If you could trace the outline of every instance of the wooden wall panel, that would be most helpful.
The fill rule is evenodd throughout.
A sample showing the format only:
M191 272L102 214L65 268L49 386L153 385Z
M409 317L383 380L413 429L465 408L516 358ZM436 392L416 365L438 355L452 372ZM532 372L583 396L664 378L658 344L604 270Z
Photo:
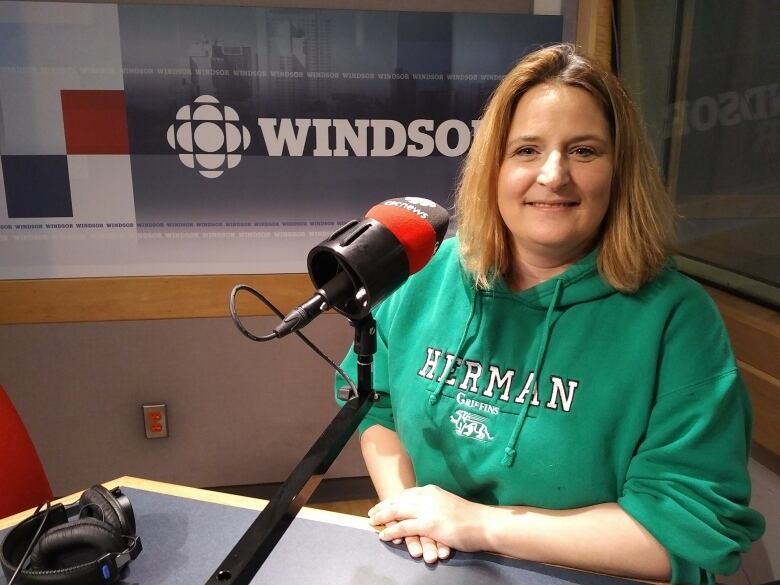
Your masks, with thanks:
M611 69L612 53L612 10L610 0L579 0L578 5L576 43L586 54L600 61L603 66Z
M780 456L780 313L775 310L759 305L712 287L705 287L718 306L729 334L742 374L751 394L754 416L754 425L753 440L775 456Z
M753 433L753 440L762 445L775 455L780 456L780 380L769 375L745 363L740 361L740 366L743 377L750 391L753 405L754 424Z
M726 325L737 356L745 362L775 378L780 378L780 312L753 303L712 287L706 287L709 293L717 303Z
M10 281L0 281L0 324L49 323L187 318L198 317L221 317L229 315L228 304L229 293L237 283L247 284L257 289L285 313L305 300L314 290L307 274L279 274L268 275L171 276L165 277L50 279ZM271 311L250 293L239 294L237 307L241 315L272 315Z

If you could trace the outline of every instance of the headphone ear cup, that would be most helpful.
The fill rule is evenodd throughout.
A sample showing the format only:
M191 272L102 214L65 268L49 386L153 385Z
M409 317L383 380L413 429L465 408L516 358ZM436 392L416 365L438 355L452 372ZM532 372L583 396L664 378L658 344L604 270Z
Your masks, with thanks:
M118 530L121 535L135 535L135 522L132 510L129 506L127 511L123 508L111 492L101 485L96 485L83 492L79 500L80 510L79 518L95 518L109 524Z
M30 557L30 569L40 571L65 569L93 562L109 552L119 553L126 549L125 539L113 526L92 518L86 518L78 521L56 526L45 532L40 538L34 547Z

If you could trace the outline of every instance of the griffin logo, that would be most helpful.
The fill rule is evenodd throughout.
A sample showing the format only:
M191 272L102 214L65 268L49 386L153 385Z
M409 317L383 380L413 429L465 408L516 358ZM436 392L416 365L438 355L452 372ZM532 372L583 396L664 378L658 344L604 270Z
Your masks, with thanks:
M460 436L480 441L492 441L493 439L485 423L487 418L462 410L457 410L454 416L449 417L454 426L455 433Z

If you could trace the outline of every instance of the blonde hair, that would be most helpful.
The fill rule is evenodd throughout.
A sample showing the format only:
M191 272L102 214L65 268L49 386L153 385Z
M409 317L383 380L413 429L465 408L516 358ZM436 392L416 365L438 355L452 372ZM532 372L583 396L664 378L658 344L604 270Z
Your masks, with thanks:
M544 83L574 86L588 91L602 108L611 130L614 147L614 169L609 206L602 224L598 268L603 278L621 292L633 292L658 274L672 252L673 242L674 208L662 182L638 113L626 91L616 77L593 60L578 54L572 45L561 44L540 49L526 56L504 77L486 106L470 150L463 165L455 201L463 264L472 274L478 287L487 288L495 276L507 273L511 264L510 234L500 215L497 202L497 180L509 129L516 104L530 88Z

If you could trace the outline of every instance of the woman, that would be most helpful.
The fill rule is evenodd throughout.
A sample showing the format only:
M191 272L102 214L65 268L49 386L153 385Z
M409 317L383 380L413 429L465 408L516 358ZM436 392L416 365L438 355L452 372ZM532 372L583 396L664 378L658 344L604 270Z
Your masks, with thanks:
M763 533L763 518L749 507L750 486L746 466L750 442L750 404L718 312L702 288L676 271L670 261L673 214L630 99L614 76L567 45L558 45L527 55L502 81L488 104L466 161L456 200L459 234L444 243L432 262L377 309L378 340L373 383L380 397L360 426L362 451L381 502L368 513L384 541L406 542L410 554L431 563L449 556L452 549L495 552L531 560L641 578L686 583L713 582L713 574L735 572L742 553ZM343 365L354 372L354 354Z

